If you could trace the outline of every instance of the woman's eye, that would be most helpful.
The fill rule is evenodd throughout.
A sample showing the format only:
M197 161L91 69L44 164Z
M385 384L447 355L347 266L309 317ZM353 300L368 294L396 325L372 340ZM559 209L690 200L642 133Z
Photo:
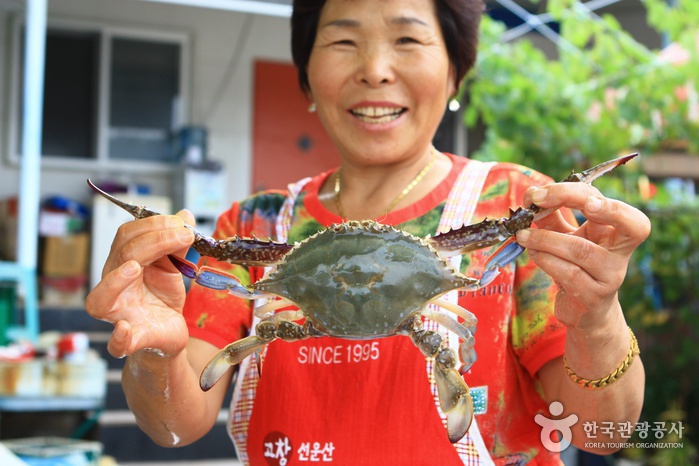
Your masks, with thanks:
M343 39L345 40L338 40L333 42L333 44L338 45L353 45L353 41L348 39Z
M418 42L415 38L409 37L402 37L397 40L398 45L399 44L409 44L418 43Z

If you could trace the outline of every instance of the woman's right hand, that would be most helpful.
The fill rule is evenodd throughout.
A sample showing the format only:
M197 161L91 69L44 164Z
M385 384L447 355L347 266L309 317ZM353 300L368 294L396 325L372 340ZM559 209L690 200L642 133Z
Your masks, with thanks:
M185 289L182 277L168 259L167 254L183 257L194 240L193 232L184 223L194 224L193 216L188 211L182 211L175 215L161 215L127 222L120 227L113 242L102 273L102 279L88 295L86 301L86 310L92 317L112 323L115 327L108 343L108 351L112 356L121 358L145 349L169 356L177 355L187 346L188 332L182 313L185 297Z

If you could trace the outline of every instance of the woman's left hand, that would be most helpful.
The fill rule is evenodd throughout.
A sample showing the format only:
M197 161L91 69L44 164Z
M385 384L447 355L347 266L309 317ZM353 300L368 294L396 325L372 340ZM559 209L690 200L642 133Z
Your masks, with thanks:
M517 235L517 242L527 248L532 259L541 269L550 275L560 288L556 300L556 317L567 326L580 330L603 326L612 315L612 310L619 307L617 293L625 278L627 267L632 253L649 235L651 227L649 219L639 210L623 202L605 197L594 187L584 183L557 183L542 187L528 189L524 196L524 205L535 204L542 208L556 208L565 207L581 211L587 221L580 226L570 223L558 210L535 223L537 227L521 231Z

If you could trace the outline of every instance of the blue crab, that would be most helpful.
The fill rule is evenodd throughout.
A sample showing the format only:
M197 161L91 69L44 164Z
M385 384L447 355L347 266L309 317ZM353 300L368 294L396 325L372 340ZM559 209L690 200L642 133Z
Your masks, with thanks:
M335 224L294 245L268 240L235 237L219 241L196 232L193 248L202 255L240 265L273 267L265 277L249 286L242 285L234 276L206 267L200 268L185 260L170 255L170 260L183 275L206 287L227 291L236 296L250 300L269 299L253 312L262 320L256 325L255 334L229 344L214 357L201 374L200 385L203 390L209 390L231 365L235 365L277 339L291 341L324 336L361 340L407 334L425 356L434 358L434 372L440 405L447 418L447 433L451 442L456 442L466 434L472 421L473 407L468 387L461 375L476 361L474 333L478 319L470 312L442 297L451 290L474 290L492 281L499 269L512 262L524 249L513 241L515 233L552 212L533 205L511 211L509 217L483 221L431 237L420 238L398 229L369 220ZM505 244L484 264L484 272L480 279L470 278L453 269L446 258L501 243ZM590 182L638 155L634 154L612 160L580 173L573 173L562 182ZM422 317L436 321L460 338L459 356L462 364L459 372L456 352L445 345L441 333L423 329ZM127 204L102 191L88 180L93 189L138 219L159 214L146 208ZM299 310L293 311L279 309L290 305Z

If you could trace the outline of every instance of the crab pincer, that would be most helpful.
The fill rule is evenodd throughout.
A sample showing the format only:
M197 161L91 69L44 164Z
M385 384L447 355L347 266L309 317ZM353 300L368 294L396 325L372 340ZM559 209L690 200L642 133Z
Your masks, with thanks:
M234 237L223 240L218 240L202 234L189 225L184 225L193 231L195 239L191 247L202 255L237 264L255 266L271 265L281 260L294 247L288 244L255 238L246 238ZM122 201L101 189L88 179L87 184L100 195L132 215L137 220L162 214L141 206L133 205Z
M532 203L528 208L520 208L510 211L510 216L497 219L486 219L479 223L463 226L435 236L428 240L442 257L449 257L466 253L502 243L485 264L483 274L481 278L481 286L487 285L497 276L501 268L515 261L525 249L515 242L514 237L518 231L528 228L535 222L544 218L558 209L544 209ZM636 157L639 153L632 153L599 164L579 173L573 172L559 183L578 182L590 184L595 180Z

